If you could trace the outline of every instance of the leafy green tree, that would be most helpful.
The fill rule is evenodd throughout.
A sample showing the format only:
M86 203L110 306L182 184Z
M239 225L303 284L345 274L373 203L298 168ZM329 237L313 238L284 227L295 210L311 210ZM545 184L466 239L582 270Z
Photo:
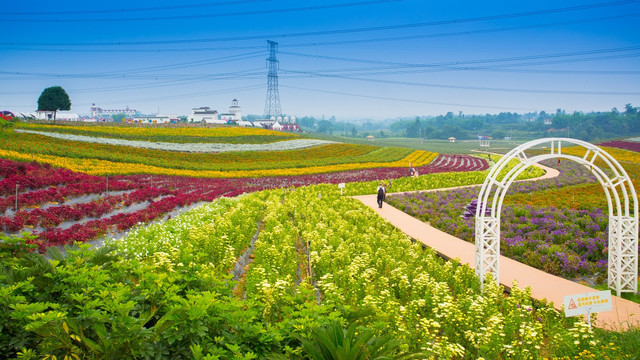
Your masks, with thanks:
M414 122L409 124L406 129L406 133L405 136L411 138L416 138L420 136L421 127L419 118L416 118Z
M326 120L321 120L316 124L318 125L317 130L317 132L322 133L327 133L331 134L333 130L333 125L330 121Z
M70 110L71 104L69 97L67 93L61 86L56 86L45 88L38 99L38 111L54 111L54 122L55 122L58 109L59 110Z
M638 107L634 107L629 103L625 105L625 115L630 116L636 115L638 113L639 109Z

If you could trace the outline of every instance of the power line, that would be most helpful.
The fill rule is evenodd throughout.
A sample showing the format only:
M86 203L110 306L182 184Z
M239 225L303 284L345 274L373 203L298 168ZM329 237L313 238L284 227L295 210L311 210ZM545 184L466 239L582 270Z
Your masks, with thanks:
M573 24L597 22L597 21L616 20L627 18L640 17L640 13L634 13L621 15L581 19L569 21L553 22L509 27L473 30L430 34L413 35L390 37L381 37L365 39L341 40L337 41L311 42L284 44L280 47L286 48L331 46L378 42L399 41L433 38L464 36L521 30ZM60 49L17 47L12 48L16 50L27 51L54 52L94 52L150 53L177 52L227 51L238 50L261 49L263 46L237 46L233 47L216 47L194 48L167 48L143 49ZM282 37L287 36L283 34Z
M20 22L55 23L108 22L122 22L145 21L174 20L181 20L203 18L232 17L235 16L260 15L279 13L286 13L306 11L313 11L371 5L393 2L404 1L402 0L373 0L357 2L300 7L292 8L285 8L265 10L251 10L236 12L205 14L183 15L161 16L150 16L130 18L92 18L70 19L47 19L49 18L39 19L25 18L21 19L9 18L3 19L4 22Z
M510 31L540 28L544 28L552 26L567 25L593 22L611 20L617 20L627 18L639 17L640 13L633 13L629 14L582 19L567 21L553 22L525 25L497 28L473 30L469 30L431 34L411 35L391 37L363 39L344 40L332 41L283 44L282 48L305 47L310 47L358 44L363 43L397 41L436 38L462 36L485 34Z
M493 109L523 110L524 111L534 111L536 109L526 108L480 105L470 104L450 103L429 101L421 100L397 98L366 95L342 92L323 90L291 86L281 85L281 87L315 92L356 97L373 99L377 100L394 101L414 103L438 105L472 107L476 108Z
M4 12L4 16L26 16L43 15L50 16L57 15L94 14L115 13L140 12L155 11L170 10L185 9L221 6L272 1L270 0L237 0L235 1L216 2L210 3L205 3L182 5L160 6L153 7L137 8L107 9L97 10L54 11L42 12L31 11L27 12Z
M282 54L302 57L361 63L371 64L386 65L421 68L428 67L433 68L447 66L458 66L468 64L474 64L518 61L529 60L554 58L601 54L614 53L640 50L640 46L631 46L629 47L615 48L588 50L569 52L534 55L519 56L498 58L457 61L454 61L428 64L412 63L404 63L365 59L350 58L309 54L283 51L279 52Z
M218 58L201 60L175 64L163 65L152 67L146 67L123 70L108 71L102 72L78 74L59 74L45 73L23 72L0 71L0 74L11 75L48 77L69 78L91 78L110 77L123 78L127 75L143 73L153 71L160 71L180 69L207 65L251 59L260 52L251 52L243 54L227 56ZM158 77L158 75L149 75L152 77Z
M640 53L635 54L600 56L575 59L553 60L486 66L454 66L452 65L429 68L410 66L383 66L372 68L355 68L327 69L310 71L304 72L314 74L337 73L348 73L352 74L357 73L371 75L385 75L415 73L440 72L451 71L475 71L498 72L529 73L537 73L585 75L639 75L640 71L610 70L559 70L537 69L515 69L509 67L518 66L532 66L554 64L576 63L581 62L605 60L617 59L633 57L639 57ZM283 69L284 73L299 73L300 71ZM411 70L403 70L389 71L396 69L407 69Z
M232 92L252 90L263 89L263 84L256 85L250 85L241 87L202 92L191 93L183 94L174 94L167 96L150 98L134 99L126 99L126 101L113 102L111 103L136 102L148 102L164 100L168 100L181 99L201 96L205 96L226 93ZM109 102L104 104L110 104Z
M531 89L506 88L456 85L445 84L425 83L414 82L394 80L388 80L365 78L341 75L317 74L313 74L317 76L329 78L338 78L348 80L352 80L370 82L389 84L404 85L435 88L448 89L454 89L478 91L509 92L548 94L560 94L583 95L613 95L617 96L622 95L630 95L635 96L640 95L640 92L597 91L565 90ZM298 72L302 74L306 72Z
M279 34L257 35L195 39L167 40L131 41L80 43L28 43L0 42L0 46L68 46L73 47L96 46L128 46L151 45L186 44L251 40L264 40L274 38L286 38L342 34L393 30L453 24L532 16L576 11L590 9L613 6L618 6L640 2L640 0L625 0L620 1L551 9L507 14L446 20L418 23L392 25L372 27L352 28L320 31Z

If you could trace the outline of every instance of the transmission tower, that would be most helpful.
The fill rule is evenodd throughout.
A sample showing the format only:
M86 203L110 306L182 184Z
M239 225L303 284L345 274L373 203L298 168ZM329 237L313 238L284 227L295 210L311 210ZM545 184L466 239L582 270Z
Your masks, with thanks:
M267 117L276 116L276 117L282 114L279 96L278 85L278 78L277 71L279 62L276 57L278 42L267 41L269 46L269 58L267 58L268 75L267 90L267 95L265 103L265 108L264 112Z

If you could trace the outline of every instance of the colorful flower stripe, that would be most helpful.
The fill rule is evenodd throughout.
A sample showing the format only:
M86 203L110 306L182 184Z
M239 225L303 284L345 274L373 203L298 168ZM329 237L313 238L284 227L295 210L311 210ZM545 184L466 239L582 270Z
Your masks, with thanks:
M34 163L27 164L2 160L3 168L13 181L41 176L41 180L33 179L33 183L45 188L21 189L18 199L21 211L13 214L14 197L10 195L0 199L0 213L5 211L5 218L1 220L4 230L14 233L24 230L33 230L26 227L38 224L45 229L44 233L50 234L37 241L60 245L76 241L87 241L104 234L109 225L116 222L104 212L121 204L111 204L112 197L106 195L106 178L82 174L61 178L54 176L61 170ZM136 190L122 195L125 199L124 206L140 202L156 195L165 195L181 201L172 203L189 205L195 202L211 201L220 196L232 196L261 190L288 187L298 187L321 183L359 182L362 186L353 187L350 183L345 190L349 194L373 192L377 183L376 179L395 179L393 188L413 190L423 185L422 179L427 179L428 184L433 185L442 183L428 176L422 176L417 179L407 177L409 167L380 168L299 176L226 179L174 177L147 174L109 177L110 190ZM432 174L445 171L485 170L488 166L484 159L455 155L441 155L436 165L429 165L418 168L421 174ZM78 221L73 230L56 228L55 224L67 219ZM450 173L447 179L454 178L466 185L469 180L468 174L483 174L473 172L457 175ZM136 215L127 215L126 219L147 217L144 209ZM27 166L28 170L21 174L9 174L10 170L17 171ZM40 207L45 205L48 209L24 210L26 207ZM81 199L82 205L71 205L81 197L89 195ZM54 186L45 179L57 179ZM96 220L85 219L92 216L104 217ZM61 205L52 207L52 202ZM41 229L36 229L36 237ZM159 199L162 202L172 200ZM48 245L39 245L43 249ZM97 231L96 226L103 230ZM63 170L73 175L69 170Z
M590 210L595 208L604 209L608 209L608 203L605 196L604 190L600 184L591 184L587 185L579 185L566 187L558 189L552 189L532 194L515 194L506 196L504 203L511 205L522 204L537 207L555 207L582 210ZM640 180L633 181L636 192L640 188Z
M399 160L410 154L414 150L402 148L381 148L368 145L342 144L331 144L298 150L270 152L242 152L207 154L201 154L160 151L108 145L92 144L52 139L37 135L8 132L6 140L0 139L0 148L26 154L39 154L82 159L95 159L126 163L139 164L188 170L252 170L282 168L297 168L350 163L373 162L389 162Z
M252 128L232 126L200 127L170 127L154 126L150 127L122 125L108 126L101 125L93 126L68 126L36 124L20 124L20 128L47 131L55 131L63 133L107 134L111 134L111 136L122 135L130 135L149 138L160 135L170 137L170 136L181 137L235 137L258 136L268 136L292 138L298 138L299 134L281 132L259 128Z
M127 140L117 138L97 137L49 132L18 129L15 132L33 134L65 140L77 142L82 142L94 144L101 144L167 151L204 153L227 152L250 151L280 151L302 149L332 143L332 141L313 139L298 139L258 144L250 143L237 144L219 143L180 143L149 141Z
M367 169L383 167L395 167L408 166L409 162L417 166L426 165L435 158L438 154L418 150L414 151L403 159L393 162L375 162L347 164L340 164L324 166L312 166L301 168L236 171L216 171L208 170L198 171L166 168L141 164L129 164L93 159L79 159L45 155L26 154L0 149L0 157L21 161L34 161L51 164L53 166L66 168L75 171L93 175L138 174L144 173L149 174L179 176L225 178L287 176L344 171L359 169Z
M633 151L625 150L613 147L602 146L601 148L605 151L620 163L623 164L626 162L634 164L640 164L640 153ZM562 149L563 153L564 153L580 157L584 156L586 152L585 148L579 147L567 147ZM597 160L595 164L602 167L609 168L601 160Z
M640 142L620 141L609 141L611 142L607 142L598 144L598 146L615 148L632 151L640 153Z
M109 196L89 202L70 205L52 206L45 209L21 210L15 213L11 216L0 217L0 230L7 232L18 232L25 228L31 228L38 227L49 228L58 226L64 222L69 221L78 221L87 217L93 218L100 217L110 212L139 203L152 200L162 196L170 195L174 192L163 189L151 188L140 189L121 195Z

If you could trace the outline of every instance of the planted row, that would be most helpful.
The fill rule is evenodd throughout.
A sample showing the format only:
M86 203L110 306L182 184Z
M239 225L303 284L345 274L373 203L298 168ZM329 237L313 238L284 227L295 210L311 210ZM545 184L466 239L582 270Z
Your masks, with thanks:
M7 177L0 181L13 184L18 180L21 184L30 182L33 189L19 188L18 201L20 212L11 212L15 205L15 197L10 195L0 198L0 208L6 215L0 218L0 224L5 231L16 233L27 230L38 236L41 250L51 245L69 244L75 241L87 241L111 232L124 231L141 222L148 222L180 208L202 201L211 201L221 196L231 197L239 194L266 189L303 186L320 183L365 182L358 185L349 184L345 190L351 194L361 194L374 191L377 183L371 180L400 178L394 185L404 189L418 189L428 182L432 186L442 186L443 182L467 183L478 181L479 175L452 174L432 175L439 172L452 170L447 164L467 162L475 168L486 165L486 161L457 155L454 160L449 161L450 155L441 155L437 165L430 165L418 168L422 174L432 174L414 178L405 178L408 167L384 168L292 177L250 178L244 179L217 179L174 177L151 175L113 176L108 178L86 175L35 163L22 163L4 160ZM150 202L143 208L128 212L129 205ZM57 226L64 221L79 221L72 226L62 229ZM115 197L107 193L107 180L110 191L128 191ZM121 214L108 215L112 210L123 210ZM455 166L459 170L470 170L465 167ZM39 226L44 229L32 229Z
M55 166L96 175L141 173L201 177L215 177L219 178L300 175L382 167L406 166L412 161L417 166L427 165L437 154L423 151L399 148L379 148L368 145L340 144L332 144L312 147L307 149L280 151L244 151L210 154L200 154L143 149L126 146L95 144L48 138L36 134L19 133L9 130L2 130L4 135L0 139L0 156L15 160L44 162Z

